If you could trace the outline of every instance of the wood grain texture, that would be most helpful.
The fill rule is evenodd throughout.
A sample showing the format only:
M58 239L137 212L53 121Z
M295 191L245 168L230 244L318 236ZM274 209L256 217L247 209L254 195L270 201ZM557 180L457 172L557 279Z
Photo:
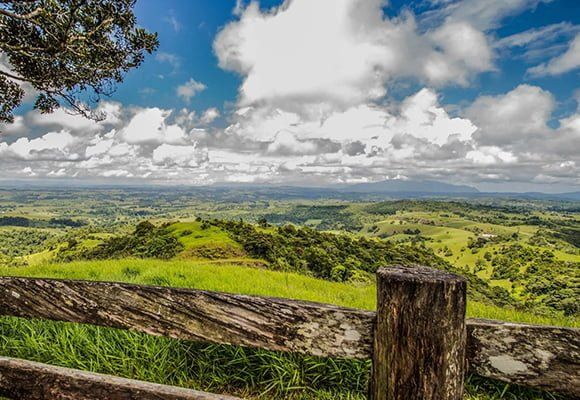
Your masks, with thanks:
M17 400L131 400L240 400L235 397L206 393L193 390L127 379L111 376L58 367L24 360L0 357L0 395Z
M471 372L484 376L504 381L551 391L556 391L580 399L580 330L567 328L518 324L484 320L468 320L468 359Z
M149 334L189 340L257 347L270 350L305 353L318 356L361 358L369 358L375 313L321 304L272 298L246 296L196 290L133 285L120 283L18 278L0 278L0 315L83 323L141 331Z
M373 370L371 379L370 396L372 400L461 400L463 396L463 386L465 367L465 352L466 334L465 323L466 301L466 281L459 276L423 267L393 267L379 269L377 276L377 318L374 341Z

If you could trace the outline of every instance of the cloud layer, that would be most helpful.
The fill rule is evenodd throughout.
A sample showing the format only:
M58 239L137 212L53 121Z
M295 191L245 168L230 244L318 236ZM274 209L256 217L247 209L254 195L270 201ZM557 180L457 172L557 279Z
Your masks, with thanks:
M472 184L523 182L554 183L568 187L579 185L580 112L555 117L557 104L552 94L536 85L522 84L500 94L480 96L462 107L444 105L440 92L445 87L468 87L483 73L497 70L497 59L505 49L529 46L542 38L578 34L573 25L559 24L498 39L493 31L502 19L538 5L541 0L432 1L433 7L419 17L407 10L396 16L385 16L383 0L288 0L274 10L262 10L255 1L246 6L238 1L235 11L238 17L219 32L213 46L220 66L241 76L239 96L231 111L222 116L218 107L199 111L133 107L109 101L100 105L108 118L98 123L67 114L64 109L46 116L32 111L21 116L0 135L0 165L4 178L72 177L90 179L128 179L159 183L206 184L217 182L267 182L293 184L328 184L390 179L425 178ZM564 51L528 70L530 75L558 75L577 69L580 37L576 36ZM191 78L175 91L186 102L207 87ZM397 102L389 94L398 85L410 85L418 89ZM167 53L158 53L157 60L180 68L180 59Z

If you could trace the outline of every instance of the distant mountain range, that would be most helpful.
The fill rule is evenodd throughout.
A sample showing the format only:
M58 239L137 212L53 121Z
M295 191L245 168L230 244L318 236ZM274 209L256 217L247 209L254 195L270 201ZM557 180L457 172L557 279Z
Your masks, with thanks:
M470 198L506 198L580 201L580 191L564 193L516 192L483 192L471 186L451 184L437 181L425 180L390 180L368 183L335 185L327 186L302 186L298 184L277 185L273 184L239 183L220 184L203 186L178 185L174 186L138 184L134 182L130 183L107 184L92 182L74 182L62 180L47 180L43 181L35 180L24 181L12 180L0 180L0 190L16 189L21 190L90 190L115 190L138 191L165 192L169 190L173 192L191 193L207 198L236 198L240 201L259 198L264 199L339 199L352 200L365 199L371 201L390 199L427 198L431 197Z
M406 193L439 194L466 194L479 193L479 190L473 187L465 185L455 185L436 181L424 180L419 181L411 180L387 180L378 182L355 184L342 187L341 190L356 193L398 193L402 192Z

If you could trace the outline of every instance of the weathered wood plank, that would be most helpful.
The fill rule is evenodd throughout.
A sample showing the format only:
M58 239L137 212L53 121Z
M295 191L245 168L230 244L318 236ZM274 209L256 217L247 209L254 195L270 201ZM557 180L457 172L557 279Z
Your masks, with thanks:
M180 339L207 341L327 356L349 357L363 359L372 358L373 331L376 318L375 313L313 303L180 289L139 286L125 284L0 277L0 315L8 315L92 324L133 330ZM467 319L467 357L471 372L512 383L580 396L580 330L567 328L515 324ZM512 360L519 369L514 374ZM506 359L513 368L506 367Z
M462 277L442 271L418 266L411 268L399 266L394 266L387 268L381 268L377 274L377 318L374 341L373 370L371 379L370 398L374 400L407 400L411 399L434 400L461 400L463 396L463 386L465 367L465 355L466 333L465 323L466 301L466 281Z
M181 339L247 346L279 351L299 352L320 356L360 358L367 358L371 352L373 326L376 313L321 304L272 298L246 296L196 290L133 285L121 283L78 281L6 277L0 279L0 315L83 323L141 331L149 334Z
M47 400L51 399L66 400L101 400L106 399L115 400L240 400L235 397L208 393L187 389L134 380L64 368L23 360L0 357L0 395L17 400Z
M539 326L472 319L467 322L468 338L468 360L471 372L482 376L531 387L563 393L580 399L580 330L560 327Z

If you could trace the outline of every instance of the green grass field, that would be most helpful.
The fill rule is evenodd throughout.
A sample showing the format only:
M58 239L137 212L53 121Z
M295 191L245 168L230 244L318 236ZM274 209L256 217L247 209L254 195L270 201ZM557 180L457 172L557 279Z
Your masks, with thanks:
M503 242L495 243L490 242L474 253L468 247L469 241L475 239L480 235L517 235L517 239L512 242L539 252L550 250L556 259L566 262L580 262L580 253L572 246L564 242L559 242L563 249L539 247L532 245L529 241L539 228L531 225L516 225L510 226L470 220L478 214L460 216L450 213L422 211L400 211L393 215L386 216L383 220L367 225L367 234L384 237L388 240L394 242L408 241L413 239L413 234L404 233L411 231L419 231L421 237L426 238L425 245L435 251L435 253L457 267L473 272L493 286L497 286L505 289L512 293L516 298L520 297L522 289L507 279L493 279L493 265L484 259L485 253L494 254L507 244ZM476 269L477 262L482 263L483 268ZM371 226L376 228L370 231Z
M0 322L0 354L70 367L217 392L232 393L245 398L274 399L364 399L370 366L368 362L327 359L226 346L208 345L154 337L136 333L81 325L2 318ZM256 295L283 297L329 303L358 308L375 309L375 289L373 285L359 286L330 282L292 273L277 272L260 269L185 260L164 261L127 259L123 260L76 262L65 264L45 264L18 268L0 267L0 275L119 281L143 284L166 285ZM471 377L468 383L466 399L475 400L515 399L554 399L558 397ZM531 314L470 302L468 316L557 325L578 326L574 319L539 317Z

